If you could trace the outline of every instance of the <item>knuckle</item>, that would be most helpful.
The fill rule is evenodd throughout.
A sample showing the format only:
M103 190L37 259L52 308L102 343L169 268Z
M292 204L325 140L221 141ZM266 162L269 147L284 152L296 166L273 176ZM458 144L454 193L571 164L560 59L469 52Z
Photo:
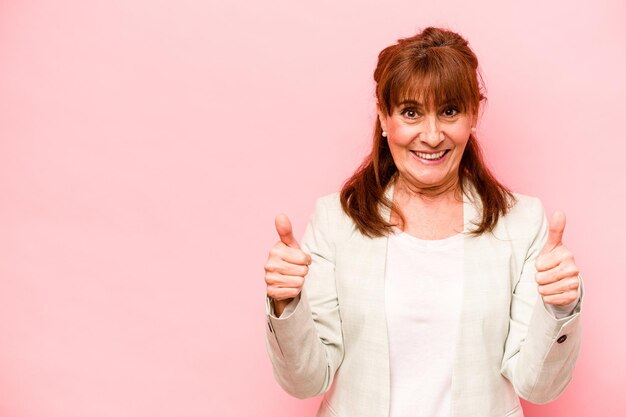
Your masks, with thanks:
M267 286L272 286L276 284L277 282L276 275L273 273L269 273L265 274L265 282L269 285Z
M535 274L535 279L538 284L543 285L546 283L546 274L543 272L539 272Z
M570 264L564 268L564 272L568 275L577 275L579 271L578 270L577 266L573 264Z
M289 293L290 298L295 298L300 292L300 288L293 288L288 291Z
M298 259L298 261L302 264L308 264L308 255L304 252L302 251L301 250Z
M276 266L274 262L268 261L265 265L265 271L268 272L275 272L276 270Z
M540 272L544 272L550 270L551 268L551 264L549 259L544 258L542 259L537 261L536 264L536 270Z
M278 244L276 244L270 249L269 254L270 257L278 257L279 255L279 249Z

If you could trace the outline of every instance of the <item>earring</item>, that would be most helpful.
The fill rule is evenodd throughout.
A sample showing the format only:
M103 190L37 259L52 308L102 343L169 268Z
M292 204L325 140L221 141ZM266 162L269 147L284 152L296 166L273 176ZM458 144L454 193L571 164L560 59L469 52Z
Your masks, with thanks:
M472 127L471 130L472 133L475 133L476 132L476 128L474 127Z
M382 131L382 135L383 137L387 137L387 132L386 131Z

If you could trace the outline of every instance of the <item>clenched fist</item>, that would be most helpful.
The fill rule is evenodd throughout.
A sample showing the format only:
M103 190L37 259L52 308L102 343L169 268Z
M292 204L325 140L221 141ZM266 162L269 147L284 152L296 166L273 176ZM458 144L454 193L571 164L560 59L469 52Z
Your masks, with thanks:
M569 304L573 302L578 298L579 278L578 279L579 270L574 261L573 254L563 245L562 240L565 224L565 216L563 212L558 211L553 214L549 224L549 232L547 241L542 251L536 260L535 264L537 271L536 276L536 280L539 285L538 290L546 304L561 305L561 306Z
M270 250L268 259L265 265L265 281L267 285L267 295L273 299L275 312L278 317L281 315L284 308L291 301L301 292L304 282L304 278L308 272L308 267L311 263L311 256L301 250L299 245L293 235L291 224L287 216L283 214L279 214L275 220L275 226L280 239Z

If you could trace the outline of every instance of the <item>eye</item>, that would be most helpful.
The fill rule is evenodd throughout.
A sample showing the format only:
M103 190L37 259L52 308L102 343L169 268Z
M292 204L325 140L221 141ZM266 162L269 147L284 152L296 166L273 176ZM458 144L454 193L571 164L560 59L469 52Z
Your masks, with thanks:
M417 112L414 108L408 107L406 108L405 108L399 113L402 115L410 119L414 119L418 117L418 113Z
M452 117L456 116L459 112L455 107L447 107L443 112L443 114L447 117Z

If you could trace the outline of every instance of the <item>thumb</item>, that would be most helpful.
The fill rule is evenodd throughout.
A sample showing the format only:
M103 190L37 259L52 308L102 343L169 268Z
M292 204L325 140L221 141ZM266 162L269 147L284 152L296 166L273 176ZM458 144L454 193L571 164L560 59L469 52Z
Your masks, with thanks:
M543 254L549 252L558 246L562 244L562 239L566 222L565 214L561 211L555 211L553 214L549 224L549 231L547 240L545 245L541 253Z
M293 235L292 226L289 219L286 215L281 213L275 217L275 226L278 233L282 242L288 246L293 248L300 249L300 247L297 241Z

